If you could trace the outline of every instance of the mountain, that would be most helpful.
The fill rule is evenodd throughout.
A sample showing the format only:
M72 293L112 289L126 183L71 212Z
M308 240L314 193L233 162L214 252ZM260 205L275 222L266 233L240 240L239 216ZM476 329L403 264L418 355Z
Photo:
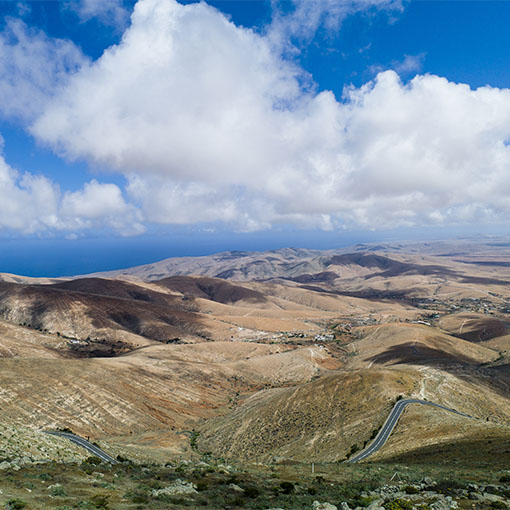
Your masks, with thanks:
M356 246L339 252L290 249L259 253L229 252L207 257L170 259L158 263L106 274L63 279L30 279L7 274L0 282L0 384L4 425L33 428L66 427L135 456L161 458L162 452L177 456L190 449L188 430L196 433L195 448L246 462L250 460L338 461L367 442L384 420L398 396L407 396L430 400L472 415L471 419L432 409L408 408L388 443L373 458L384 459L420 452L428 456L436 445L451 445L451 451L462 452L461 444L482 444L485 433L506 442L510 436L510 328L507 318L510 308L510 267L503 263L510 258L505 246L468 242L451 245L445 243ZM496 453L504 464L510 453L503 449Z

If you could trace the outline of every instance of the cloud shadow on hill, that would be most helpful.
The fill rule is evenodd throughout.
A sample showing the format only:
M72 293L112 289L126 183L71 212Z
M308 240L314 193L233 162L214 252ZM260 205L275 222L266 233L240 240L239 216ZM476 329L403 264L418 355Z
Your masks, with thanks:
M365 359L376 364L417 364L431 366L454 364L474 364L474 360L463 355L450 353L443 350L433 348L420 342L408 342L395 345L382 352Z

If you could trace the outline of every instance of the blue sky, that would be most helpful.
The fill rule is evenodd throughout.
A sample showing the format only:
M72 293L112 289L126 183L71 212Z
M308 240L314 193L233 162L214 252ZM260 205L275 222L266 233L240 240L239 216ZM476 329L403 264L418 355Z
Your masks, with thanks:
M394 239L506 233L510 214L510 31L510 2L482 1L319 0L179 2L175 0L105 1L0 2L0 133L3 142L0 163L0 271L37 275L61 275L130 266L171 256L197 255L232 249L268 249L290 246L333 248L358 242Z

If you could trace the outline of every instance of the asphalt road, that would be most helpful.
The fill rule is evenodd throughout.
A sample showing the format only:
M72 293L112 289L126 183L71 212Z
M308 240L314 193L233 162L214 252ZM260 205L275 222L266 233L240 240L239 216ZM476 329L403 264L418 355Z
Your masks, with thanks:
M90 452L104 461L114 464L118 464L118 461L96 446L90 442L83 438L74 434L65 432L55 431L45 431L45 433L52 435L63 437L69 440L79 446L84 448Z
M381 429L373 441L369 446L347 461L349 463L354 463L363 460L380 449L385 443L391 434L406 406L413 404L427 405L439 408L465 417L472 418L472 417L468 415L442 405L427 401L416 399L404 399L397 402L393 408Z

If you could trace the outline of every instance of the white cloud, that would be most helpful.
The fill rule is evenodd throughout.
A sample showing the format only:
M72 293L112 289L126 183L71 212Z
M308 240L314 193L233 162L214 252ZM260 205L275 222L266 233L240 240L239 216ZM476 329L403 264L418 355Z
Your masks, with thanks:
M57 222L57 205L58 189L45 177L28 174L20 175L6 164L0 156L0 228L18 230L30 233L54 227Z
M288 1L272 0L273 14L273 19L268 31L268 36L276 47L283 48L287 50L296 50L292 43L309 42L320 28L324 28L327 34L333 34L339 30L341 24L345 18L357 12L368 12L376 10L385 10L389 12L402 11L402 0L292 0Z
M386 70L394 70L402 76L405 77L409 75L415 74L422 70L423 64L426 55L425 51L416 55L404 55L403 60L393 60L390 66L372 65L369 68L369 72L373 75L375 75Z
M422 52L422 53L415 55L405 55L402 61L393 63L392 67L397 73L402 74L406 74L415 73L421 71L426 53Z
M94 18L96 18L104 24L124 29L129 19L129 11L125 6L123 0L69 0L64 3L64 7L75 12L82 22L86 22Z
M12 19L0 35L0 112L32 123L31 133L66 157L86 159L124 174L128 180L125 197L117 185L90 181L81 190L62 194L56 185L43 176L19 175L0 159L0 228L31 232L55 230L70 233L106 227L127 235L143 231L143 223L181 224L223 222L239 230L254 230L280 223L327 229L346 227L388 228L403 225L446 224L510 220L508 193L510 185L510 90L485 87L475 90L433 75L418 76L404 84L393 71L383 72L361 88L347 88L341 101L328 91L317 93L301 85L308 75L274 49L274 34L263 35L237 27L216 10L202 3L183 6L172 0L140 0L120 44L106 50L99 60L91 64L71 42L52 39ZM348 2L295 2L296 8L287 20L275 22L271 29L297 37L311 37L318 26L336 27L348 13L372 6L394 8L400 4L387 0L360 0ZM401 72L416 72L423 56L417 55L393 64ZM310 5L315 5L320 11L307 14Z
M94 180L85 184L83 189L75 192L68 192L62 195L59 187L44 176L27 173L20 174L9 166L0 155L0 230L16 230L28 234L39 232L54 232L58 231L71 232L71 236L76 235L75 231L108 227L123 235L131 235L143 232L144 228L140 223L140 214L133 206L126 203L119 188L112 184L101 184Z
M134 206L126 203L120 189L116 185L107 183L103 184L93 180L84 185L83 189L78 191L65 193L61 201L60 214L63 226L67 231L71 228L80 229L107 226L125 235L132 235L141 233L146 230L141 223L141 214Z
M33 126L32 133L69 158L82 158L117 169L129 178L128 195L142 210L146 221L164 223L226 222L243 231L263 228L276 223L293 223L310 227L360 226L371 228L509 219L510 213L507 197L510 183L510 148L504 143L510 139L510 91L484 87L474 90L432 75L418 76L405 85L393 71L381 72L375 80L358 89L348 88L340 102L328 91L317 94L302 89L299 84L300 70L276 54L268 38L231 24L223 15L203 3L184 6L170 0L142 0L135 8L131 25L118 46L108 49L101 58L72 77L66 89L56 96Z
M43 32L30 28L21 20L10 18L7 22L5 28L0 34L0 114L29 121L41 113L50 97L67 82L69 76L79 68L86 64L87 60L79 49L69 40L56 39L47 37Z

